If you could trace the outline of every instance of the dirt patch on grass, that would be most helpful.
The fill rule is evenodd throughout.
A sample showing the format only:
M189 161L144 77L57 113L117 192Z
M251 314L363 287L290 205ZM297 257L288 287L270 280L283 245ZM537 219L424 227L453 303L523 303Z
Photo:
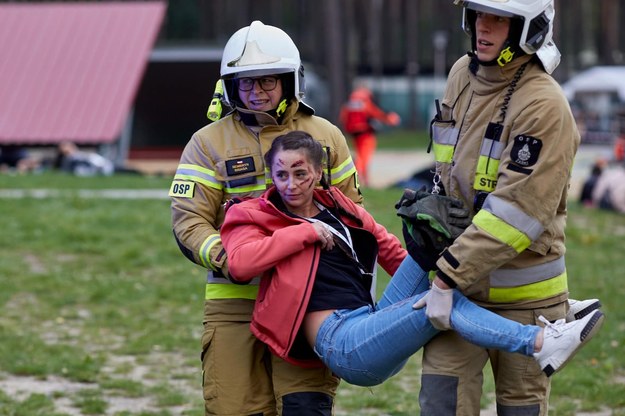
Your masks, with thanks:
M136 393L119 388L107 389L97 383L86 383L74 382L62 377L54 376L41 377L21 376L5 373L0 373L0 390L17 402L25 401L33 394L44 395L54 402L56 412L72 416L81 416L85 414L77 404L80 400L81 392L93 390L98 391L99 396L106 404L106 416L113 415L125 412L132 414L144 412L161 413L165 411L175 415L186 414L202 404L201 389L197 381L199 369L177 364L183 362L183 358L175 354L157 352L145 357L111 355L107 363L102 369L102 379L110 381L119 380L141 384L143 392L135 397ZM177 394L179 404L162 404L163 398L157 393L165 391ZM170 376L163 377L162 373L166 373Z

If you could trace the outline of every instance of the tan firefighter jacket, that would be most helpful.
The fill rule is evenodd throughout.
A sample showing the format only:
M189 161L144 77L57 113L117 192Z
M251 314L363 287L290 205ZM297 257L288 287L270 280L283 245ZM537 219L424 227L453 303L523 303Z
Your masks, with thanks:
M475 76L469 70L470 57L466 56L457 61L451 70L445 94L432 125L433 147L442 184L447 194L461 199L474 213L471 225L436 262L444 277L453 280L464 293L480 303L490 306L524 308L545 306L565 300L568 295L564 239L567 194L571 170L580 139L569 105L556 81L545 72L539 62L530 56L519 57L505 66L480 66ZM517 71L526 64L519 77Z

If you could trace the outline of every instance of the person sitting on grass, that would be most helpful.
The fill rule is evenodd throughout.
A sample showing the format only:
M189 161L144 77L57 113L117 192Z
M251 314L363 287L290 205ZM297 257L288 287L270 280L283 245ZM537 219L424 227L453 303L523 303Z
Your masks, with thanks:
M232 280L245 283L256 276L263 275L251 325L253 334L267 344L273 352L287 361L304 366L319 366L323 363L348 383L364 386L378 385L401 370L407 359L439 332L428 319L423 308L429 287L428 275L403 248L399 240L381 225L363 208L355 204L335 188L327 186L323 174L324 151L321 145L305 132L293 131L275 139L265 158L273 184L261 197L229 204L221 231L222 240L228 255ZM446 299L453 304L450 327L473 344L533 356L542 370L549 374L559 371L574 354L597 333L605 318L601 311L594 310L583 318L568 323L563 319L552 323L543 318L544 326L524 325L497 315L472 303L458 290L452 289ZM393 276L378 303L374 302L371 293L372 276L376 261ZM322 183L323 189L317 189L316 183Z

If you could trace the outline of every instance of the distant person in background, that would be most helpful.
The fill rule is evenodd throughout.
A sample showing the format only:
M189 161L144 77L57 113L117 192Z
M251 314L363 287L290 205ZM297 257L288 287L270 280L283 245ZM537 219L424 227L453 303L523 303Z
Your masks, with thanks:
M620 162L625 162L625 108L621 108L616 114L617 118L617 128L619 134L615 140L613 148L614 156L615 161Z
M30 156L24 147L17 145L2 145L0 148L0 172L10 172L25 173L34 171L40 167L41 163L39 159Z
M625 132L620 135L620 136L616 138L613 149L615 161L620 162L625 162ZM625 130L625 127L622 128Z
M387 113L377 106L374 101L372 92L364 86L359 86L351 94L348 102L342 106L340 114L340 120L346 132L353 137L356 152L355 165L361 184L367 185L369 181L368 174L368 170L369 164L377 146L377 139L375 133L375 121L392 126L397 126L400 122L399 114L392 112Z
M601 209L609 210L625 214L625 162L621 161L612 167L604 169L602 174L598 179L592 193L592 205Z
M581 199L587 198L588 201L587 206L596 207L602 209L615 211L621 213L625 213L625 109L621 109L616 112L617 127L618 135L615 139L613 146L613 154L611 160L601 160L596 162L601 165L601 174L594 179L595 168L582 189ZM588 183L588 186L593 185L591 189L586 189ZM584 193L589 191L589 195Z
M607 162L602 159L598 159L595 163L592 168L589 176L584 182L580 196L580 203L586 206L594 206L592 195L598 181L602 174L602 173L606 166Z
M114 164L108 159L94 152L88 152L79 149L77 145L71 142L63 142L58 145L58 156L55 164L57 168L63 171L74 174L78 176L91 176L100 175L109 176L113 174L115 170Z

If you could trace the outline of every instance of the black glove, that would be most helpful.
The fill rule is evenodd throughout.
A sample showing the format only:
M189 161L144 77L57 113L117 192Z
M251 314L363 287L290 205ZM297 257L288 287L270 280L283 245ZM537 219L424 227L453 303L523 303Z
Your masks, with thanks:
M445 195L433 194L426 192L424 187L417 191L406 189L400 200L395 206L397 210L397 215L405 219L413 221L419 221L428 223L431 228L440 233L448 239L455 240L471 223L469 216L469 210L463 207L463 203L459 200Z
M415 231L412 226L408 224L406 220L402 220L402 232L406 247L407 252L424 271L428 271L437 270L436 262L439 256L440 251L429 242L430 240L426 240L422 238L418 230Z
M400 200L395 206L397 210L397 215L401 217L403 225L402 230L407 249L412 258L419 264L422 269L427 271L436 270L436 262L442 251L446 248L470 225L469 210L464 208L461 201L447 196L429 193L423 188L417 191L406 189Z

